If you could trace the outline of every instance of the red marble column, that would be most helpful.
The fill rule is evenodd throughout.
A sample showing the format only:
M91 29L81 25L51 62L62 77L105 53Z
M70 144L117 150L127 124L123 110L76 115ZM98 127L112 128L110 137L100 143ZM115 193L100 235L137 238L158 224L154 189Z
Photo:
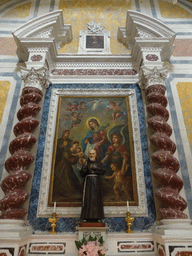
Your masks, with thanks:
M150 137L150 142L154 146L156 151L152 153L151 158L158 168L152 172L154 177L160 185L156 190L155 193L156 198L161 202L161 206L158 210L161 215L163 219L185 219L189 217L183 213L187 206L187 202L179 194L179 193L183 186L183 181L177 174L180 167L179 161L173 156L176 150L176 144L169 138L172 134L172 128L167 122L169 118L169 113L166 108L168 103L167 98L165 95L166 87L162 84L158 84L154 83L156 84L152 84L146 88L145 92L148 103L147 108L148 112L153 116L148 119L148 126L152 128L155 133Z
M26 170L29 166L34 160L35 157L29 152L32 146L37 142L37 138L32 133L39 124L39 121L35 117L41 108L38 104L41 100L43 96L42 90L34 87L25 87L22 91L20 102L21 107L17 113L17 117L19 121L14 127L13 132L16 137L9 145L9 151L11 155L5 162L5 169L9 174L0 184L1 188L5 194L4 198L0 201L1 219L23 219L27 211L21 207L26 201L29 197L29 193L25 190L25 186L29 180L33 176Z

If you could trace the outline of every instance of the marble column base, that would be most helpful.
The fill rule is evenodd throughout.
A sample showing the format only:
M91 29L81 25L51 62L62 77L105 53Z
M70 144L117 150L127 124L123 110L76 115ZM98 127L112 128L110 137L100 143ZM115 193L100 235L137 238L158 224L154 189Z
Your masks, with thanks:
M170 235L174 235L185 234L192 235L192 220L190 219L164 219L159 222L159 225L155 226L155 230L154 231L158 233Z
M0 238L5 238L3 239L10 238L21 238L29 236L33 233L33 230L31 226L24 223L26 222L22 220L8 219L0 219Z

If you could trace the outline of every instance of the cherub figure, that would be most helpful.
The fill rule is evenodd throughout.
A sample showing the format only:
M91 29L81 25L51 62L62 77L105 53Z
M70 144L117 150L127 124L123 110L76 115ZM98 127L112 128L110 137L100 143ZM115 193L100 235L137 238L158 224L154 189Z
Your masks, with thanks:
M77 126L77 125L81 123L81 119L80 118L84 116L80 116L80 113L77 114L76 112L72 112L70 117L64 118L67 120L72 120L72 124L70 129L72 129L72 128Z
M78 108L81 112L82 110L85 111L86 111L85 106L85 102L84 101L80 102L80 103L78 107Z
M76 102L75 104L69 103L70 108L66 109L72 112L79 110L78 109L78 105Z
M120 196L120 192L123 191L126 195L127 198L130 202L133 198L132 197L132 190L131 177L125 177L124 172L122 172L121 167L118 163L112 163L110 166L112 170L114 173L110 176L105 176L106 179L114 179L115 182L113 188L116 198L116 200L119 200Z
M113 119L113 121L117 121L115 120L120 117L123 113L121 110L121 107L114 102L110 102L109 104L110 106L111 107L106 110L113 110L114 111L112 115Z

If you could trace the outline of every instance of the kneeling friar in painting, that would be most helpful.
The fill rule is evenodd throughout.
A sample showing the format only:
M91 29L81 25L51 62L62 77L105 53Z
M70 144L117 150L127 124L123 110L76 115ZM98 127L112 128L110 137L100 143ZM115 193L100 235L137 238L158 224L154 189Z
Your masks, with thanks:
M96 151L94 150L90 150L89 154L88 161L85 161L80 172L81 176L85 177L84 186L83 199L82 206L81 219L88 222L97 222L103 219L104 219L103 200L102 184L100 175L104 174L103 166L101 162L97 160Z

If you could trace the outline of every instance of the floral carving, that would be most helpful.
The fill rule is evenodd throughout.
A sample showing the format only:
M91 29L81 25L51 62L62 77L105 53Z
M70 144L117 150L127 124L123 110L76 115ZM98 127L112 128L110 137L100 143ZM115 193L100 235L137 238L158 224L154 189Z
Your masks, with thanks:
M147 60L150 61L157 61L159 59L157 55L153 54L148 54L146 57Z
M49 84L48 76L48 72L47 69L43 68L41 68L37 70L33 68L30 69L30 70L23 68L21 73L21 77L24 82L26 86L25 88L29 88L28 87L35 89L33 91L34 94L38 90L40 95L42 95L41 89L48 88ZM23 93L26 94L26 93L25 89ZM36 101L32 101L30 102L34 102ZM38 88L37 87L38 85Z
M100 33L104 30L104 26L102 24L94 22L89 22L86 26L89 32L92 33Z
M32 61L39 61L43 59L44 58L40 55L33 55L31 58Z

